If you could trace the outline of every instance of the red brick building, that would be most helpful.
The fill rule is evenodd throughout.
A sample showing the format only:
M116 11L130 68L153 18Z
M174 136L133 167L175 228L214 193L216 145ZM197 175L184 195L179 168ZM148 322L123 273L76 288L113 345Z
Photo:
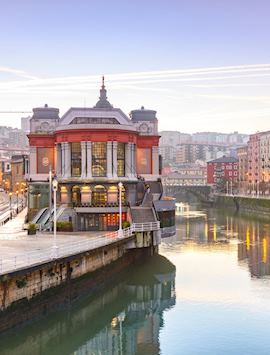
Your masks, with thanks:
M238 180L238 159L237 159L233 157L227 157L223 156L223 157L210 161L207 164L207 182L208 184L219 185L223 183L226 184L227 181L232 183L233 185L237 184Z

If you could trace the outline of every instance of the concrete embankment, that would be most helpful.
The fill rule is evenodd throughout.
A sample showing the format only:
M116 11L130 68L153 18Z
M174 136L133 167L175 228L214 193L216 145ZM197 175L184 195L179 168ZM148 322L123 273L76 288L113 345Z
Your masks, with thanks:
M70 256L57 259L5 274L0 276L0 332L13 328L31 320L46 314L71 303L84 295L89 295L101 289L130 265L142 257L151 255L156 251L157 247L151 246L128 250L126 245L134 237L130 237L111 244Z
M258 216L264 218L269 218L270 214L270 199L256 198L233 195L235 196L216 195L214 197L214 207L230 208L234 209L242 213Z

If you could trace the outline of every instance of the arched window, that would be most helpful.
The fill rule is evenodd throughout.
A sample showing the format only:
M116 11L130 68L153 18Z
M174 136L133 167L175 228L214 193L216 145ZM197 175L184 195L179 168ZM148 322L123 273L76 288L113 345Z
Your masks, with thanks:
M93 190L92 195L92 203L96 205L105 205L107 202L107 193L105 187L101 185L96 185Z

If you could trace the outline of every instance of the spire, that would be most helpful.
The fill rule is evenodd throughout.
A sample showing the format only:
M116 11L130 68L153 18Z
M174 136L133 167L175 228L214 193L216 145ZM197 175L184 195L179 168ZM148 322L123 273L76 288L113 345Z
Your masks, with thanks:
M106 91L105 86L104 81L105 83L104 74L102 77L102 85L100 91L100 95L99 100L95 106L93 107L96 108L111 108L113 107L109 102L107 99L107 89Z

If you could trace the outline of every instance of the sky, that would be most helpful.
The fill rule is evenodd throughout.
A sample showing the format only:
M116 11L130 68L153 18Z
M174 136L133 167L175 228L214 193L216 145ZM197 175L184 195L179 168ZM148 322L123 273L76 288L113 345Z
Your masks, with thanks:
M157 111L160 130L176 130L189 133L201 131L238 132L247 133L270 129L270 23L269 18L270 0L133 0L98 0L0 0L0 125L20 126L20 117L29 113L5 113L9 111L31 112L32 108L47 105L59 108L62 116L69 107L93 107L98 99L102 75L104 75L109 101L127 113L142 106Z

